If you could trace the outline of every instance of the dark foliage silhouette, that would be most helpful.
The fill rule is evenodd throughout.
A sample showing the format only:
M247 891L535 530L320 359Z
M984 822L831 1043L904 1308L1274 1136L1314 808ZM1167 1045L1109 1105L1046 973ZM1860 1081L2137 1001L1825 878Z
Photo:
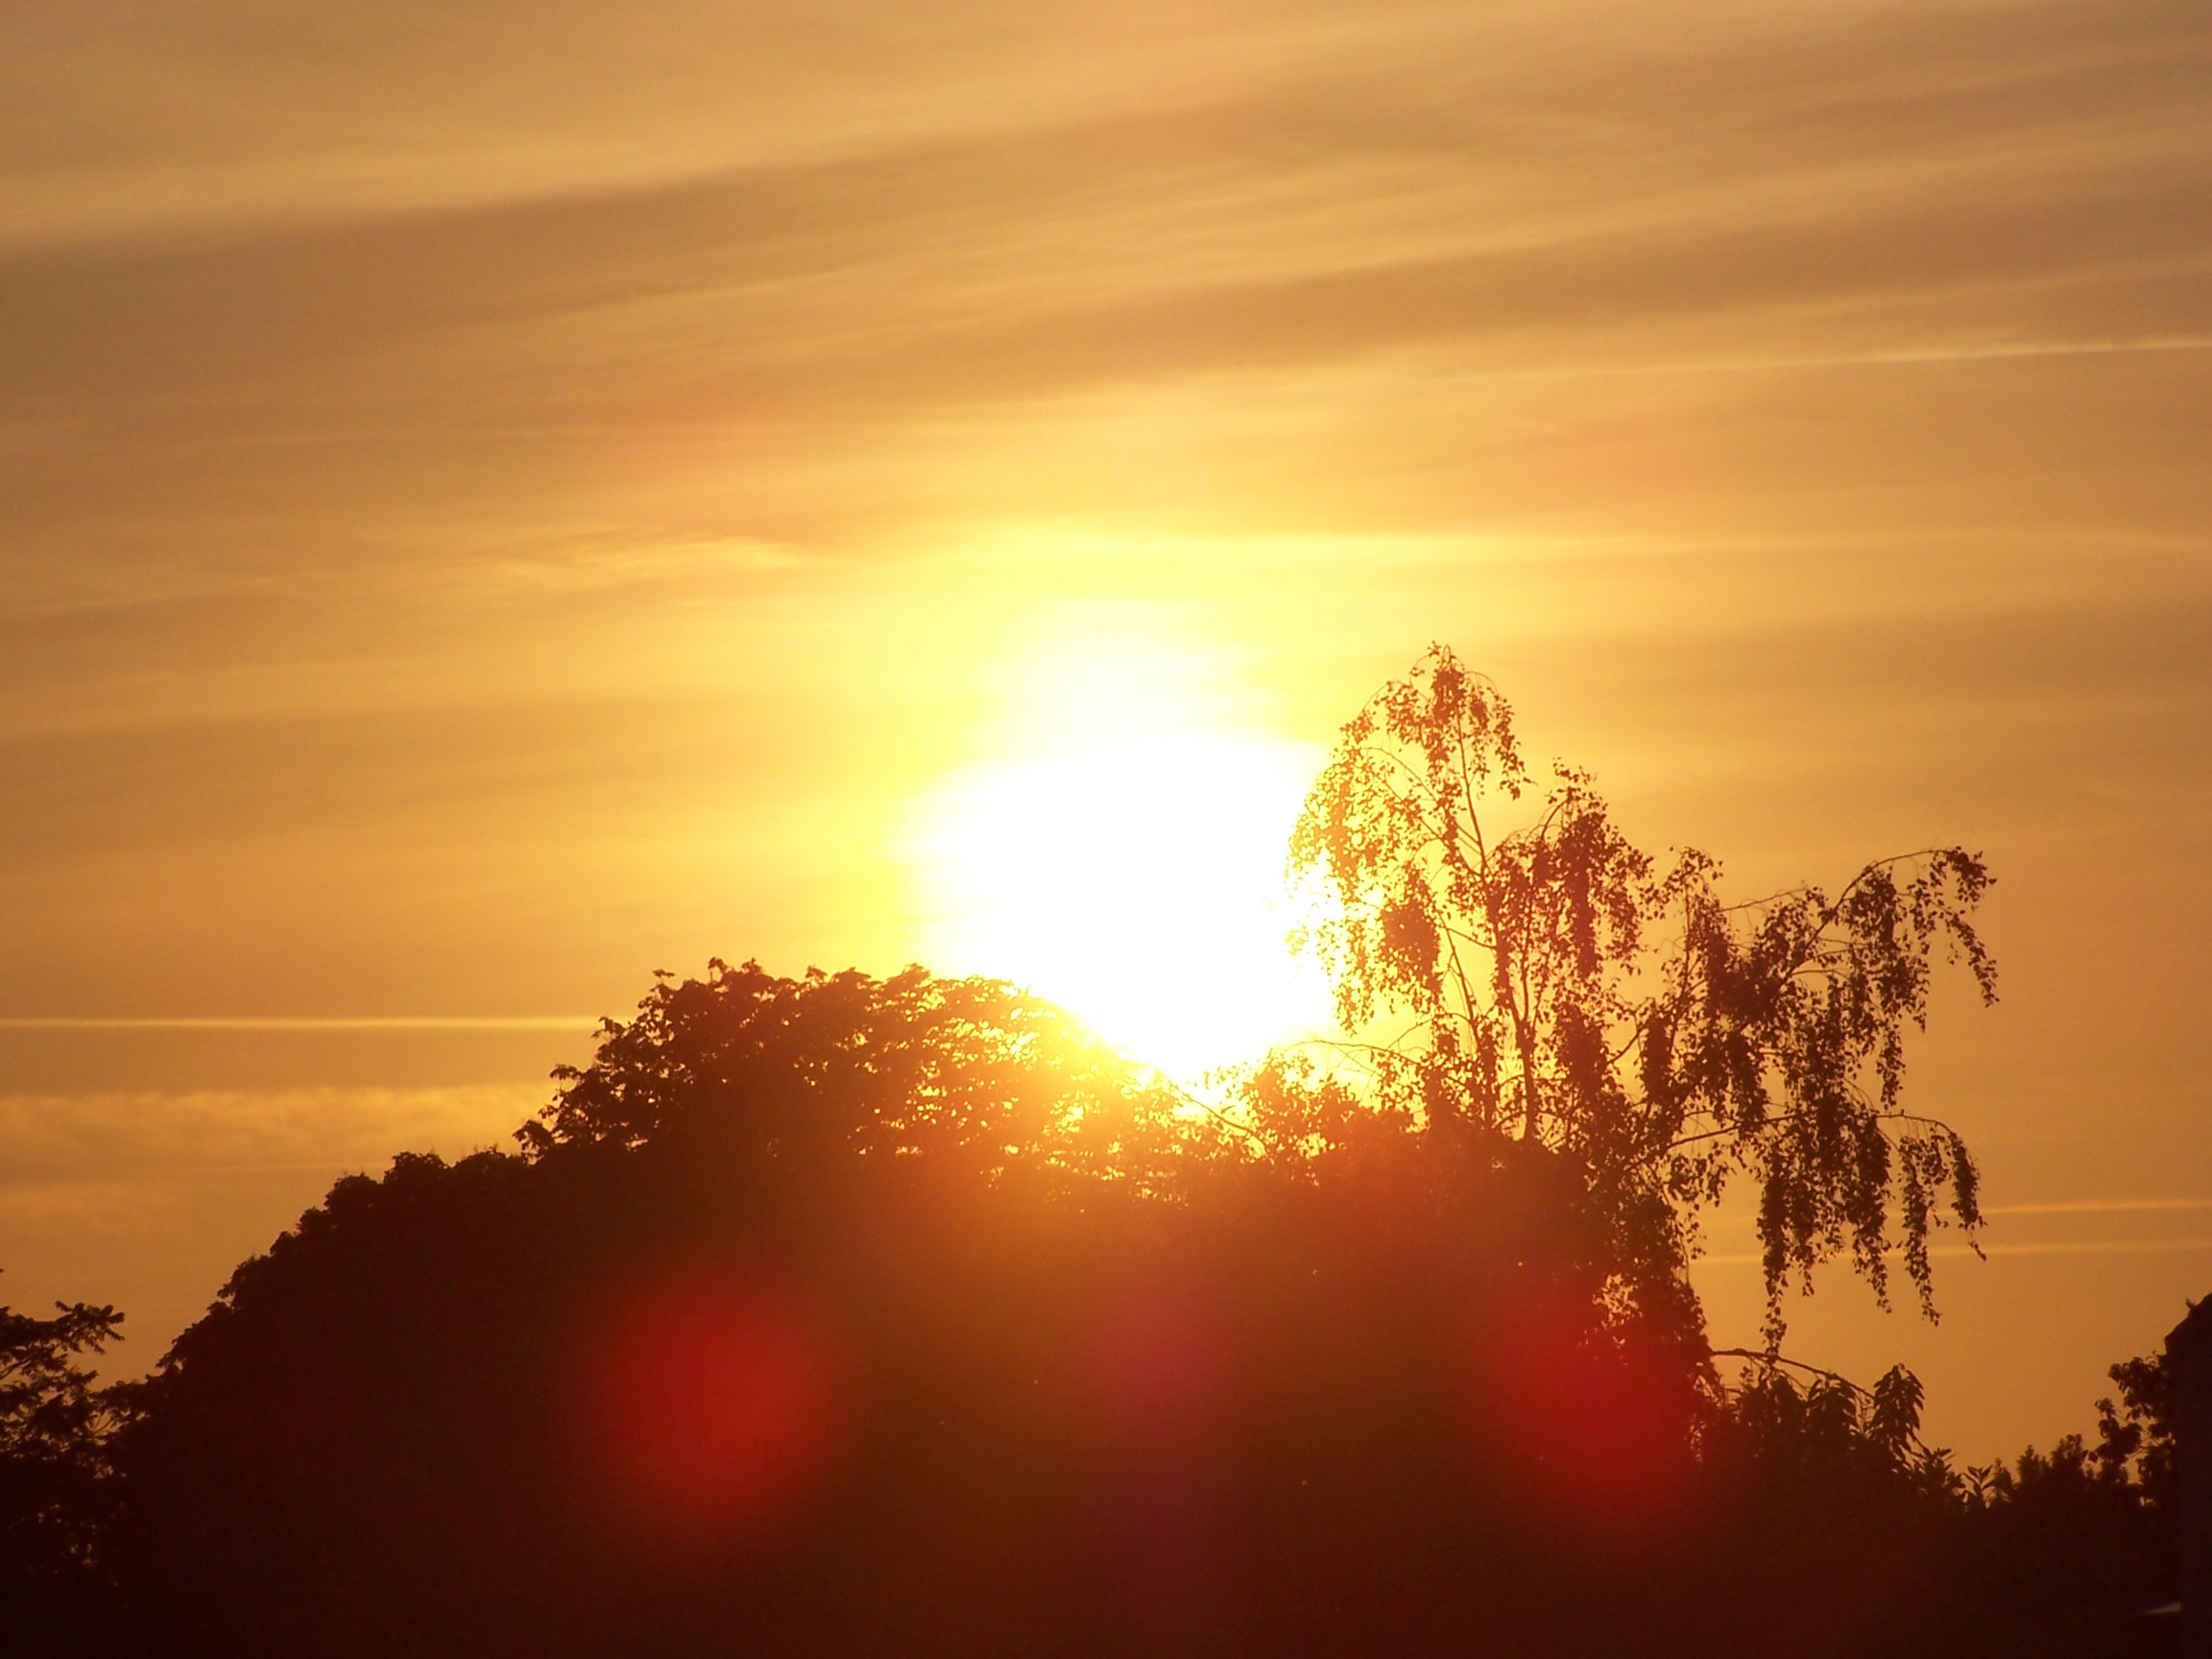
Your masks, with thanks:
M1968 1479L1917 1442L1918 1386L1897 1372L1865 1392L1758 1354L1726 1390L1674 1332L1609 1310L1551 1159L1507 1161L1347 1102L1334 1126L1320 1087L1283 1105L1315 1141L1303 1157L1264 1156L1000 985L907 975L776 978L750 965L656 988L524 1136L529 1156L401 1157L382 1178L350 1177L231 1283L145 1385L116 1448L129 1483L109 1552L132 1596L135 1651L192 1654L1761 1652L2124 1652L2155 1576L2156 1383L2135 1369L2101 1445ZM1137 1180L1064 1128L1023 1114L1075 1076L1098 1136L1139 1147ZM930 1077L930 1148L909 1144L911 1107L883 1073ZM1296 1124L1260 1115L1279 1151Z
M1552 1249L1546 1203L1484 1162L1448 1166L1409 1138L1379 1136L1295 1182L1170 1117L1173 1097L1005 987L908 975L776 980L751 965L657 988L526 1136L529 1158L400 1159L381 1181L350 1177L267 1255L246 1264L148 1385L123 1448L133 1484L122 1541L148 1625L179 1651L924 1651L1364 1650L1380 1637L1419 1648L1448 1642L1459 1622L1593 1617L1560 1576L1578 1550L1602 1551L1628 1580L1664 1582L1666 1516L1683 1506L1693 1390L1683 1367L1593 1340L1585 1287ZM1518 1425L1564 1379L1596 1403L1643 1402L1627 1452L1657 1473L1625 1498L1531 1450ZM1027 1115L1076 1091L1086 1123ZM717 1407L753 1403L735 1431Z
M1506 698L1438 645L1403 680L1387 684L1345 728L1292 835L1290 863L1318 886L1328 907L1305 938L1332 974L1343 1026L1365 1031L1383 1016L1412 1021L1385 1040L1355 1044L1374 1104L1433 1129L1551 1153L1579 1188L1585 1211L1601 1224L1610 1296L1697 1323L1686 1272L1696 1215L1740 1173L1755 1180L1768 1299L1767 1338L1780 1341L1787 1284L1840 1252L1884 1298L1893 1244L1930 1312L1929 1232L1948 1215L1970 1232L1980 1222L1977 1166L1956 1132L1903 1108L1906 1030L1925 1022L1936 952L1963 961L1984 999L1994 999L1995 969L1969 918L1991 879L1979 856L1952 847L1867 864L1834 897L1812 885L1749 904L1722 902L1716 858L1686 849L1665 867L1623 836L1586 772L1559 763L1537 800Z
M993 1652L1747 1651L2031 1651L2066 1611L2095 1652L2127 1609L2108 1577L2060 1605L2019 1564L2089 1511L2024 1465L1979 1495L1916 1443L1917 1389L1900 1372L1866 1393L1758 1358L1740 1387L1718 1393L1677 1344L1609 1317L1548 1161L1504 1166L1362 1110L1301 1164L1259 1158L1201 1118L1184 1142L1156 1086L1091 1046L1033 1042L1032 1013L1006 988L915 975L777 980L750 965L656 988L526 1136L530 1157L400 1158L381 1180L351 1176L231 1284L147 1386L121 1447L132 1487L117 1545L148 1650L216 1653ZM1101 1123L1151 1149L1136 1181L1051 1129L1006 1131L1056 1067L1073 1067ZM904 1151L878 1107L883 1063L945 1077L934 1151ZM612 1132L588 1108L652 1095L653 1124ZM2034 1521L2014 1522L2030 1490L2056 1494Z
M105 1634L114 1599L100 1548L115 1490L105 1452L112 1407L94 1387L95 1374L80 1361L118 1336L121 1316L113 1308L59 1304L53 1316L42 1318L0 1307L0 1627L26 1645L22 1649L63 1654L91 1647Z
M705 1138L735 1161L827 1173L855 1164L926 1157L937 1171L1051 1186L1100 1178L1163 1190L1197 1142L1177 1116L1178 1097L1163 1084L1149 1083L1063 1010L994 980L939 978L916 967L884 981L854 972L789 979L715 961L703 981L661 975L631 1022L605 1022L594 1065L556 1072L563 1086L552 1105L516 1136L530 1157L579 1142L633 1146L654 1138Z
M104 1596L85 1645L162 1655L1046 1654L2128 1654L2159 1633L2132 1616L2168 1588L2172 1433L2157 1362L2119 1366L2099 1439L1965 1473L1919 1439L1920 1386L1901 1369L1862 1389L1764 1348L1715 1353L1685 1274L1697 1214L1736 1174L1759 1185L1770 1288L1841 1252L1881 1290L1893 1246L1925 1294L1929 1228L1978 1222L1973 1164L1956 1136L1903 1110L1904 1046L1947 942L1989 993L1991 969L1967 918L1987 875L1957 850L1870 866L1833 900L1812 888L1731 910L1699 854L1664 872L1619 835L1584 776L1563 770L1533 821L1501 835L1486 804L1527 787L1504 701L1438 652L1349 727L1291 850L1337 901L1312 943L1334 966L1348 1024L1396 1007L1413 1029L1343 1064L1278 1054L1200 1102L1106 1047L1065 1013L991 979L768 973L755 962L656 982L503 1155L399 1156L380 1178L352 1175L231 1280L147 1382L96 1398L64 1361L110 1314L43 1335L54 1461L84 1475L43 1524Z

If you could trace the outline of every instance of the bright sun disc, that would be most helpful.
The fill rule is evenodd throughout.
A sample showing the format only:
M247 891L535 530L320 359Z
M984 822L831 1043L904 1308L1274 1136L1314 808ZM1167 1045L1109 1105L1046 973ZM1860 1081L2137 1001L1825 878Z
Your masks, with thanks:
M1029 679L1004 752L954 775L924 803L911 849L921 873L931 963L1008 978L1074 1011L1118 1046L1179 1079L1249 1058L1325 1021L1329 998L1316 972L1292 958L1284 940L1292 921L1282 887L1286 842L1319 757L1307 748L1238 727L1185 662L1147 643L1102 645L1094 639Z

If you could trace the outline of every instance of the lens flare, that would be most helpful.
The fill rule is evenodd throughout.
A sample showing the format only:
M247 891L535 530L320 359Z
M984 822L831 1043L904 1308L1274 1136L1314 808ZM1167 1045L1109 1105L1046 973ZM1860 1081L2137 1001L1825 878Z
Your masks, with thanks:
M1553 1515L1593 1531L1620 1535L1647 1534L1676 1514L1689 1490L1693 1470L1686 1395L1678 1375L1661 1356L1617 1346L1592 1327L1590 1310L1562 1299L1532 1299L1485 1321L1465 1346L1464 1372L1470 1424L1477 1441L1499 1455Z
M607 1496L650 1531L755 1530L779 1519L822 1475L833 1446L840 1413L830 1344L797 1301L754 1282L722 1273L689 1272L660 1279L615 1298L589 1324L581 1352L580 1426L587 1462Z

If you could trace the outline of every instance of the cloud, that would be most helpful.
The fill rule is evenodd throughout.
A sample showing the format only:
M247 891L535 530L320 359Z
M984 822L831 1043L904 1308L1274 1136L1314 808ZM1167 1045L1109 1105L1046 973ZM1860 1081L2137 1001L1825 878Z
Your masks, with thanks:
M328 1087L267 1091L120 1092L62 1094L0 1094L0 1138L11 1149L0 1189L18 1193L125 1180L166 1180L238 1171L380 1169L395 1150L436 1150L451 1156L504 1142L508 1134L548 1097L549 1085L510 1083L405 1089Z
M910 127L836 156L771 146L738 165L386 207L328 223L275 218L256 229L20 248L0 262L12 493L22 533L84 523L85 486L99 480L111 535L157 512L335 514L361 505L373 478L390 515L521 495L560 476L549 459L660 421L876 424L919 408L1052 397L1082 386L1301 367L1438 342L1483 343L1508 366L1589 360L1593 334L1629 364L1650 353L1638 329L1767 319L1802 352L1836 346L1837 310L1896 315L1881 349L1943 351L2003 324L2014 338L2132 338L2201 325L2207 197L2189 69L2210 49L2191 9L2155 3L2090 20L2076 7L2004 8L1904 17L1881 8L1837 8L1788 27L1612 31L1595 47L1584 17L1562 14L1554 33L1507 14L1479 27L1415 7L1378 17L1333 74L1299 53L1250 86L955 132ZM1231 31L1247 41L1310 24L1305 12L1259 8ZM350 73L398 72L371 49ZM1047 47L1074 24L1070 12L1041 27Z

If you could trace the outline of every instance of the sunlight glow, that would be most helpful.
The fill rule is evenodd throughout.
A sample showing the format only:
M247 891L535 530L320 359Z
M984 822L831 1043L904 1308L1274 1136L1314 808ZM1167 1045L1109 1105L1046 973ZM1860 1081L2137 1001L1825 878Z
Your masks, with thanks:
M1293 921L1282 880L1286 837L1323 753L1266 733L1240 704L1218 658L1140 615L1088 612L1042 634L1006 670L1002 716L984 753L922 802L909 850L918 872L928 962L942 970L1002 975L1071 1009L1117 1046L1178 1079L1260 1055L1272 1044L1326 1025L1329 995L1315 968L1293 959L1283 941Z

